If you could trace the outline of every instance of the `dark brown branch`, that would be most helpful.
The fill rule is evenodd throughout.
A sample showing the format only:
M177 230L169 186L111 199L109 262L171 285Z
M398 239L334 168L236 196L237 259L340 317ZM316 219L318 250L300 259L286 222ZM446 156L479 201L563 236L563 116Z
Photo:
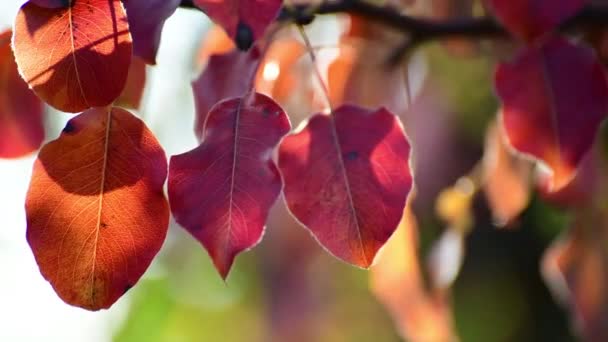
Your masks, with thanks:
M315 15L345 13L355 14L376 22L386 25L394 29L408 34L410 39L419 44L426 41L456 36L473 38L504 37L508 36L506 29L491 17L470 18L446 20L441 21L414 17L402 14L393 8L378 6L362 0L339 0L325 2L319 5L308 5L284 7L279 17L279 21L293 21L300 24L306 24L311 22ZM560 31L572 31L578 29L596 26L608 26L608 7L588 6L560 27ZM192 0L182 0L180 7L196 8Z

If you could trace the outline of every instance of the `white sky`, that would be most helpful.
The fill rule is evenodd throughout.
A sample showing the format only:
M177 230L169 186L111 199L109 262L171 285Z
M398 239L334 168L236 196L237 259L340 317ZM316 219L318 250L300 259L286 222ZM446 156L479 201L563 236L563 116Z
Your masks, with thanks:
M40 274L25 238L25 223L24 200L35 155L17 160L0 160L0 341L59 341L63 342L76 341L110 341L113 332L124 316L129 303L129 295L125 296L111 310L94 313L70 306L61 301ZM187 151L195 145L193 126L193 106L190 94L190 65L192 49L196 43L196 37L204 27L205 20L201 14L190 11L179 11L167 24L157 66L149 71L149 86L144 107L145 119L156 134L169 155ZM0 30L10 27L18 8L24 0L0 0ZM60 129L65 121L73 116L60 113L48 113L58 123L52 126ZM47 139L54 139L59 132L47 132Z

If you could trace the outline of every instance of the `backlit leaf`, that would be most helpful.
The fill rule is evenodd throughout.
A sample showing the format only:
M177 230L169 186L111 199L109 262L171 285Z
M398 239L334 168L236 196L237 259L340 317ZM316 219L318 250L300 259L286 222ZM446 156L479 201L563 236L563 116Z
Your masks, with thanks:
M533 163L515 153L508 147L502 129L494 122L488 129L483 159L483 188L485 196L493 215L494 223L500 225L507 225L519 216L529 203L533 174Z
M169 177L169 197L172 211L178 223L185 227L207 250L222 277L226 278L237 254L256 245L261 239L268 212L281 191L281 179L277 168L271 158L273 149L290 129L288 117L276 103L264 95L251 93L243 97L235 98L218 103L209 114L204 127L204 139L199 147L191 151L171 158Z
M147 64L156 64L156 57L161 39L161 35L165 20L171 16L180 4L180 0L122 0L125 6L127 11L130 30L133 37L133 50L134 54L142 58Z
M503 103L502 120L507 137L513 147L519 151L531 155L547 164L554 171L550 188L556 190L564 186L572 179L583 156L590 149L600 124L608 113L608 89L603 68L596 58L592 50L582 46L576 46L561 38L557 38L540 47L531 47L524 50L510 63L503 63L498 66L495 78L496 89Z
M388 242L379 256L377 265L371 268L371 287L373 293L388 311L401 335L409 341L416 342L443 341L448 342L457 340L453 325L449 303L442 293L430 291L426 289L418 255L418 229L415 217L408 206L405 211L398 228Z
M261 58L260 52L256 47L247 52L243 52L236 49L228 53L219 55L212 55L209 59L208 63L204 71L192 85L194 95L196 111L195 122L195 133L200 142L203 138L205 121L209 112L214 105L224 99L243 96L246 93L251 90L256 71Z
M127 82L121 94L115 102L115 106L125 107L126 108L139 109L141 104L144 93L146 82L146 64L141 58L134 56L131 61L131 65L128 72Z
M608 340L608 328L605 323L608 318L608 257L606 253L606 246L608 242L608 231L606 227L607 220L606 213L585 214L579 212L572 231L566 236L554 243L545 253L542 263L542 272L549 286L556 298L560 299L571 311L577 332L582 336L584 341L599 342Z
M224 28L228 34L235 42L239 49L244 50L249 48L253 42L261 38L264 34L267 28L277 16L282 4L282 0L194 0L194 3L200 8L215 22Z
M401 218L412 183L409 166L410 146L397 118L385 109L373 111L353 106L341 106L331 116L320 114L315 115L300 132L284 139L279 149L279 164L285 184L284 193L289 209L300 222L310 230L321 244L337 257L356 266L367 268L371 265L377 252L394 232Z
M527 42L531 42L549 33L553 30L560 24L574 15L585 5L586 0L490 0L490 4L494 13L503 24L517 37Z
M195 64L197 68L207 65L209 58L213 55L221 55L229 53L236 48L235 44L221 27L213 24L205 34L201 41L201 44L197 53Z
M0 158L14 158L22 156L38 149L44 138L43 113L43 106L40 100L31 91L19 75L10 45L11 31L0 32Z
M59 138L43 147L35 164L26 202L27 222L27 238L42 274L52 285L59 296L69 304L92 310L109 307L138 281L162 245L168 229L169 209L162 189L167 173L167 164L164 152L152 134L139 119L121 109L96 108L82 113L68 122Z
M55 108L68 112L78 112L89 108L109 105L119 96L125 84L131 59L131 38L124 9L120 0L77 0L68 8L51 9L40 7L30 2L24 4L18 13L15 22L13 40L15 55L21 75L38 96Z

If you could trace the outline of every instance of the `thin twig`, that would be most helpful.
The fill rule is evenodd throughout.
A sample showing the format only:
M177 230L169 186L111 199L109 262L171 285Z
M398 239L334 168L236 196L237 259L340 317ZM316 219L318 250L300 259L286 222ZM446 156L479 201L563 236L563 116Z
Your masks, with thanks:
M416 38L416 45L431 40L441 39L454 36L476 38L509 37L508 31L491 16L472 18L463 18L437 21L430 19L419 18L402 14L395 8L384 6L379 6L365 0L339 0L335 1L326 1L320 4L310 5L284 6L278 19L280 21L290 21L300 24L306 24L312 21L315 15L327 14L348 13L358 15L372 21L380 23ZM560 31L571 31L583 28L594 27L608 27L608 6L594 6L588 5L572 18L563 23L560 27ZM182 0L179 7L196 8L192 0Z

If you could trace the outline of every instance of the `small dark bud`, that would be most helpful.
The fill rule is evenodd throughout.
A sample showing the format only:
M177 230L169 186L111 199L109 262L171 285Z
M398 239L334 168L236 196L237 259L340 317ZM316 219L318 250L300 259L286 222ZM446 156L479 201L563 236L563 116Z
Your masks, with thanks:
M240 21L239 21L236 34L235 41L237 46L239 50L244 51L248 50L252 45L254 41L253 32L251 28L246 24Z

